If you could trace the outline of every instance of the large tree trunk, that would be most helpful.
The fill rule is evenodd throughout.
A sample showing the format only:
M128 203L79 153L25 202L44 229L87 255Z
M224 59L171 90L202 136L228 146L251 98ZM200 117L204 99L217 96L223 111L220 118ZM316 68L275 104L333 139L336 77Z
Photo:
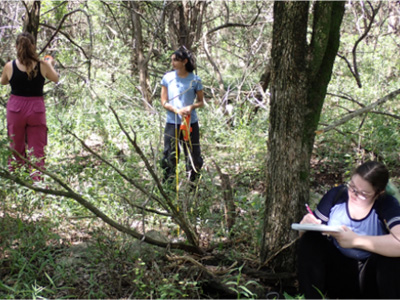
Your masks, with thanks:
M298 236L296 232L292 231L290 227L291 223L298 222L305 213L304 206L309 196L309 167L315 135L332 70L334 60L338 49L340 26L344 11L344 2L316 2L313 11L313 31L310 45L307 45L307 33L310 2L285 2L277 1L274 5L273 43L271 53L271 98L270 121L268 145L267 170L267 190L261 256L262 262L273 256ZM276 271L293 271L295 260L294 247L290 247L275 257L271 264Z

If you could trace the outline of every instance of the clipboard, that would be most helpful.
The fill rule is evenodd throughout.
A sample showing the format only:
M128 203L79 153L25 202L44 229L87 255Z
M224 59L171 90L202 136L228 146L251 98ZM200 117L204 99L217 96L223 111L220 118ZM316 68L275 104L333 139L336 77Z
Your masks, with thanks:
M306 231L310 231L329 232L343 232L343 230L341 226L332 226L320 224L304 224L294 223L290 226L293 230Z

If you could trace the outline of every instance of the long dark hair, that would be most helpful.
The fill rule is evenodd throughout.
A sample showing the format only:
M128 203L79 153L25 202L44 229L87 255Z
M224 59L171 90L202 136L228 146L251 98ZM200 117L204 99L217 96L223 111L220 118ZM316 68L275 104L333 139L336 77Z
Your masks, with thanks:
M194 56L185 46L182 46L172 54L176 56L174 57L180 61L187 59L187 63L185 65L186 70L189 72L193 72L196 68Z
M17 52L17 57L20 63L26 67L26 72L28 76L28 80L33 78L36 77L38 70L36 67L38 62L40 61L36 52L36 46L34 37L28 32L25 32L18 35L16 42Z
M378 194L385 190L387 184L389 180L389 174L388 170L384 164L374 161L368 161L359 166L354 172L353 175L357 174L367 181L371 184L376 194Z

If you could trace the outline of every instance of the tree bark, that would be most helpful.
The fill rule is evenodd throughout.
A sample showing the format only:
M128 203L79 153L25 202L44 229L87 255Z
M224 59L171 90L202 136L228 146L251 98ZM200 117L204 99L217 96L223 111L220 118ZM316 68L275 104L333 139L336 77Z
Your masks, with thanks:
M33 35L35 39L36 42L37 40L37 36L39 27L41 2L39 1L23 1L26 11L26 13L23 19L23 31L29 33Z
M277 1L274 5L274 16L273 37L271 55L270 117L266 179L267 187L262 245L261 250L261 260L265 261L297 237L297 232L293 232L290 227L291 223L299 221L304 214L304 206L309 196L309 181L310 161L315 135L327 89L331 76L333 64L338 49L340 27L344 11L344 2L315 2L313 12L313 30L310 45L307 44L307 32L310 7L311 2L285 2ZM294 247L288 247L269 262L276 271L293 271L295 264L295 258Z
M183 0L174 2L170 7L169 28L171 33L170 39L172 48L175 49L180 48L178 47L183 46L195 53L199 45L197 44L202 35L203 19L207 5L207 1L191 1Z
M131 13L133 29L133 45L135 53L136 63L139 73L139 79L140 89L144 103L145 108L149 109L152 102L151 92L150 87L149 80L148 65L148 61L144 53L143 44L143 40L142 27L140 19L140 2L134 1L129 2L131 7Z

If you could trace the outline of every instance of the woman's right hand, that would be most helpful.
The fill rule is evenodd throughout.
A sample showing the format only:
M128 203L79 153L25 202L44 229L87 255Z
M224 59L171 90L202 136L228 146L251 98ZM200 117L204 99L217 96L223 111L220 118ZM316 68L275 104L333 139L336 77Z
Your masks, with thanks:
M55 65L55 61L53 57L49 55L47 55L44 57L44 61L47 62L48 62L54 67Z
M316 218L313 214L309 213L305 215L302 219L300 223L301 224L321 224L322 222L321 220Z
M41 69L42 75L46 78L56 83L58 83L59 79L59 75L58 74L53 67L53 66L55 63L54 59L52 57L42 61L41 67L44 67L42 68Z
M180 109L178 109L176 113L180 115L184 118L185 118L190 115L191 115L191 107L190 105L185 107L184 107Z

